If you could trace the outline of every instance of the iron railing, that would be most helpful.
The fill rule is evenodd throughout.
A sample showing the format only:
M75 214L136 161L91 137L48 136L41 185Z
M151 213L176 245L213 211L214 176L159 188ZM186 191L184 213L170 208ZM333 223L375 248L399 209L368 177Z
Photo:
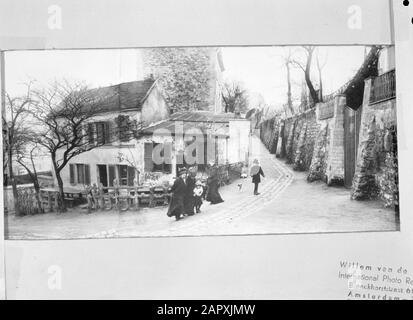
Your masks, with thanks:
M396 94L395 69L385 73L377 77L372 80L370 96L369 104L374 104L388 100L394 98Z

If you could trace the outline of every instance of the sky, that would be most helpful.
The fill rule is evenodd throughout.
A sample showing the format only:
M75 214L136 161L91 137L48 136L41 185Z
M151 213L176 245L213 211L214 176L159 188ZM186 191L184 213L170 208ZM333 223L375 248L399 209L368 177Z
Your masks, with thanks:
M12 95L24 94L26 87L23 85L31 79L35 80L39 87L57 80L66 79L70 81L80 81L92 87L104 86L141 79L142 75L138 71L138 49L97 49L93 50L58 50L36 51L14 51L6 53L5 60L6 91ZM224 47L222 51L225 70L223 75L225 80L241 82L250 93L252 104L258 96L262 96L266 103L278 107L286 102L287 91L286 72L284 61L288 48L282 47ZM321 63L325 62L322 75L325 95L338 89L353 76L363 62L366 47L360 46L341 46L329 47L319 47L318 53ZM291 73L293 85L293 94L296 98L300 98L301 85L303 81L303 71L297 68L293 68ZM292 51L299 57L301 47L291 47ZM313 70L315 74L316 69L314 64Z
M302 48L298 47L256 47L234 48L231 47L222 49L224 62L226 70L224 76L227 81L241 81L246 88L250 91L252 96L260 94L264 97L266 104L279 106L287 102L287 73L285 65L285 58L288 54L290 48L297 58L301 60L302 54ZM326 64L322 70L323 93L328 94L337 90L353 76L363 63L365 51L365 46L340 46L334 47L330 46L328 47L318 47L318 53L320 64ZM304 72L297 67L291 69L291 75L293 86L293 96L299 99L301 95L301 85L304 79ZM318 73L314 59L312 70L313 80L318 83Z

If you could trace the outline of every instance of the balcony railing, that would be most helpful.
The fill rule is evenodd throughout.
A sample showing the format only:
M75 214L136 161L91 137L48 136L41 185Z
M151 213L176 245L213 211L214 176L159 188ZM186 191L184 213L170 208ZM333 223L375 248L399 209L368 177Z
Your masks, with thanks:
M374 104L388 100L394 98L396 95L395 71L394 69L390 71L385 73L373 79L372 81L369 104Z

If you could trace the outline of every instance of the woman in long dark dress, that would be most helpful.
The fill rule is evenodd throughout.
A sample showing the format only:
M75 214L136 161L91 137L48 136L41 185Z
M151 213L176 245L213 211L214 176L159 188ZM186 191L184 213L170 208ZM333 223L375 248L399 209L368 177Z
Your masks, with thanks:
M184 213L185 213L184 200L186 193L186 185L185 181L186 175L186 169L179 169L179 177L175 181L173 185L170 190L172 193L172 197L168 209L167 216L170 217L175 216L175 220L179 220Z
M186 179L186 192L184 200L185 214L189 215L190 216L194 215L195 202L195 198L193 193L195 186L196 182L194 176L193 178L192 172L189 172Z
M208 191L206 199L208 201L212 204L216 204L224 202L218 191L219 186L219 182L218 173L216 169L216 168L213 169L210 176L208 179Z

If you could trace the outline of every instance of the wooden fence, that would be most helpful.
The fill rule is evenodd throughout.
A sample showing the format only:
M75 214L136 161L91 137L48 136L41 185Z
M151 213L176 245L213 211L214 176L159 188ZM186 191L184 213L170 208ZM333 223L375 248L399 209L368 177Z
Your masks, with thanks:
M130 187L125 186L115 187L106 187L100 188L96 187L92 187L84 191L79 191L65 192L64 200L67 207L72 208L81 204L85 204L89 213L93 210L118 210L122 211L131 210L138 210L142 206L154 207L160 205L164 206L169 204L170 199L169 186L165 185L149 186L142 185ZM34 188L30 187L18 187L18 200L20 211L24 214L34 214L42 212L58 212L59 208L59 192L52 188L42 188L39 195L40 199L40 208ZM242 163L220 165L216 167L220 187L227 184L240 177L242 167ZM12 205L8 203L9 209L12 209ZM208 177L207 173L204 178Z
M148 187L150 186L139 186L137 187L101 188L100 189L96 188L87 193L86 197L88 206L88 211L95 210L118 210L122 211L133 210L138 210L142 205L146 205L150 207L154 207L157 205L168 205L170 198L168 191L168 187L160 186Z

